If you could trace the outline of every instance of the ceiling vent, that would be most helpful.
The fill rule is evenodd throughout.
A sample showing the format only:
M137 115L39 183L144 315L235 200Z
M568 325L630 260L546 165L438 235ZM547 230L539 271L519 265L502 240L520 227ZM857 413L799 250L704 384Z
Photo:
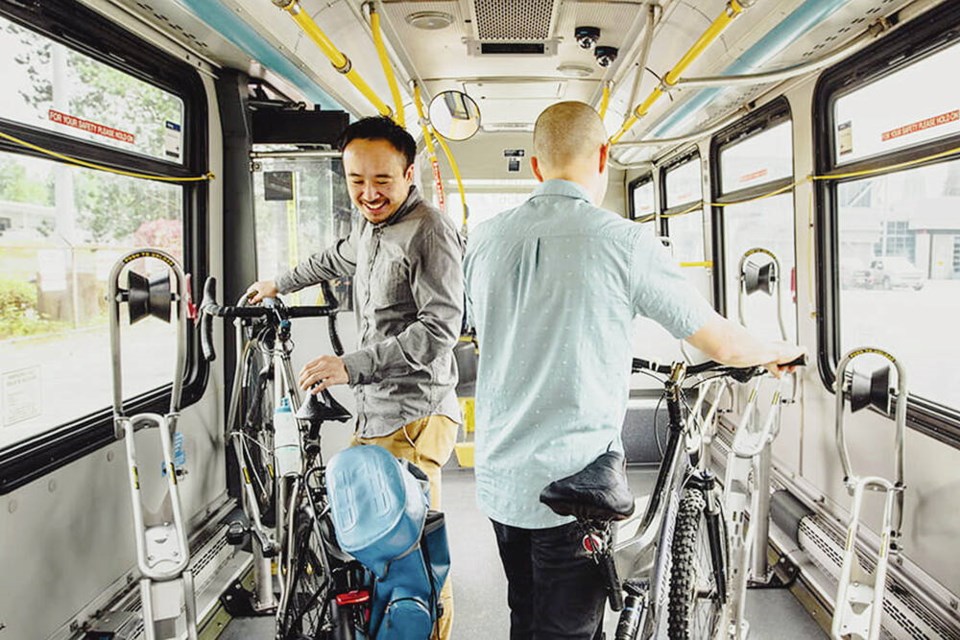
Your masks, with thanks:
M472 0L478 39L482 41L542 41L550 39L557 6L555 0L523 0L523 11L518 13L516 0Z

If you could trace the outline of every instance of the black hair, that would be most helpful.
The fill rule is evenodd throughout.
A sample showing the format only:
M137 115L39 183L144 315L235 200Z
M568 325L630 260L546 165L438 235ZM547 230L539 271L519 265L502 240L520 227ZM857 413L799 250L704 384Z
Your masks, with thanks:
M340 136L338 143L338 149L342 152L350 142L357 139L372 140L384 140L390 143L396 150L404 155L406 160L405 169L414 163L416 154L416 143L413 137L405 130L388 117L382 116L375 116L361 119L349 125Z

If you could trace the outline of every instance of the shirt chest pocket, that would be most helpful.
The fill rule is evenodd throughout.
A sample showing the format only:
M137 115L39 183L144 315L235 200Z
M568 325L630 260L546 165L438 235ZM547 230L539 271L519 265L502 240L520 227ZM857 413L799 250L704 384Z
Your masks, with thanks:
M409 270L403 263L391 261L383 261L372 266L369 282L371 301L376 307L381 308L403 304L412 300L412 293L409 280Z

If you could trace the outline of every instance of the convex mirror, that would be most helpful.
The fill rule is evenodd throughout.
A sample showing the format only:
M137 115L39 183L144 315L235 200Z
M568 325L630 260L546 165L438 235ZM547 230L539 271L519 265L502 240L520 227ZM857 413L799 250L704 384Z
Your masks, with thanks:
M481 121L479 108L476 102L463 92L451 90L439 93L431 100L428 110L430 122L436 132L448 140L461 141L471 138L479 130Z

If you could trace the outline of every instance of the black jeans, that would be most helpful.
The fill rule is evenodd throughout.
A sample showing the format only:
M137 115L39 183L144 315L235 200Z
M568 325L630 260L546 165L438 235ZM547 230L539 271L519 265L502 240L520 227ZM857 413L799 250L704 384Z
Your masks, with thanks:
M582 534L576 523L545 529L522 529L492 521L508 583L508 603L511 613L510 640L598 639L602 637L602 622L606 592L599 567L588 555L581 543Z

